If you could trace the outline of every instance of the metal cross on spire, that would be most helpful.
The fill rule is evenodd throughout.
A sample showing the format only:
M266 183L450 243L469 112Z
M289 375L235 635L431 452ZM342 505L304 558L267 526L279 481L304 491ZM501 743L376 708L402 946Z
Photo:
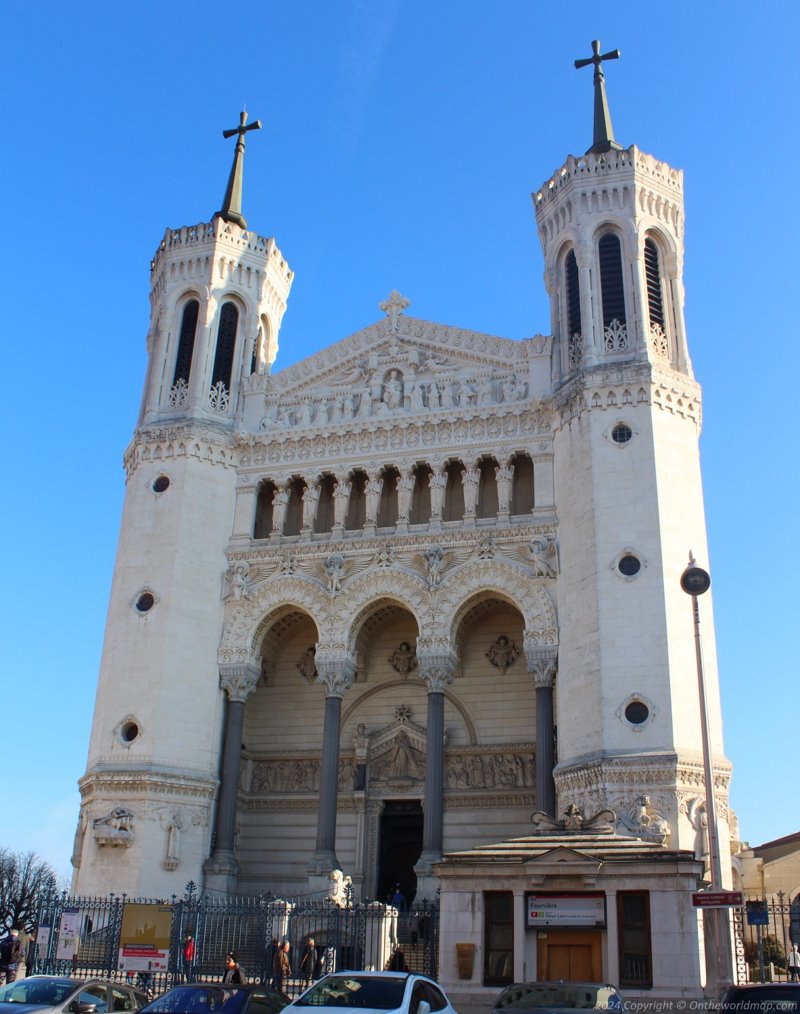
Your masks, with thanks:
M622 150L622 146L615 141L605 90L605 81L602 66L603 61L620 58L620 50L613 50L601 55L599 40L592 40L593 57L586 59L575 60L574 65L576 69L590 65L594 65L594 121L593 144L587 152L601 153L613 150Z
M224 221L236 223L244 229L248 226L242 212L242 186L245 143L245 135L248 131L261 129L261 121L257 120L247 126L247 111L242 111L240 115L240 122L238 127L223 131L223 137L227 138L238 135L233 161L222 209L217 213Z

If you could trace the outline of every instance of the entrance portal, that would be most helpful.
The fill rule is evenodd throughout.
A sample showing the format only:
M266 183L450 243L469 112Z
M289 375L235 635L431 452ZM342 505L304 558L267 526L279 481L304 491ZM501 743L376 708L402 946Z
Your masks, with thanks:
M416 892L416 878L414 867L422 852L423 826L423 814L419 800L394 800L386 802L380 819L376 900L390 901L398 883L407 903L411 904Z
M537 933L537 978L541 981L571 981L598 982L602 981L602 961L601 932L597 930L548 930Z

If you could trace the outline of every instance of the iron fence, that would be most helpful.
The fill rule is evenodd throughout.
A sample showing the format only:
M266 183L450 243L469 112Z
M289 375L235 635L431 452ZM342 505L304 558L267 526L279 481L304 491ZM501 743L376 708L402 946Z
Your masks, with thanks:
M752 982L786 981L792 978L787 963L787 956L794 942L800 945L800 895L792 899L781 891L774 895L761 900L748 900L744 909L734 911L734 923L737 941L737 960L740 980Z
M279 900L268 896L220 898L199 895L191 882L183 898L159 899L109 895L105 897L75 897L64 894L45 899L38 914L37 948L29 972L89 976L128 982L157 993L183 981L217 981L223 977L226 953L233 951L250 981L271 982L272 960L277 944L288 940L292 975L283 987L292 997L321 975L342 968L352 970L402 968L436 977L439 933L438 906L428 904L402 911L381 903L349 903L341 907L328 900L310 899ZM169 949L165 967L126 969L120 954L123 917L126 905L155 905L170 912ZM189 933L195 940L193 960L184 959L184 945ZM300 969L301 957L310 945L314 957Z

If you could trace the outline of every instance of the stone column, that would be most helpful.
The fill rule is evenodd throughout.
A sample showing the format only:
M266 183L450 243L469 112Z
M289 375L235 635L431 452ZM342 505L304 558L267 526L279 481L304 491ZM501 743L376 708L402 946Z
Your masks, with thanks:
M525 648L527 669L533 678L535 689L536 719L536 786L535 809L555 817L555 789L553 773L555 760L554 755L554 722L553 689L557 667L557 649Z
M254 526L258 495L257 486L248 483L236 486L236 499L233 528L231 539L232 542L249 545L250 540L254 537Z
M438 884L432 866L442 857L443 839L444 745L444 698L446 687L452 684L455 672L455 655L451 652L433 655L421 655L418 647L419 676L427 685L427 713L426 758L423 835L423 849L415 868L417 876L417 901L435 898Z
M348 657L336 659L320 658L318 653L316 658L317 672L316 682L324 686L326 691L323 733L323 741L320 777L316 848L308 870L311 877L325 877L325 884L331 870L340 868L335 850L339 762L341 702L345 691L351 686L356 669L355 662Z
M205 300L201 300L192 358L189 385L189 409L199 407L204 409L208 407L208 399L207 378L205 368L206 363L212 361L209 351L214 342L212 338L211 331L217 309L217 299L210 296Z
M581 324L583 343L583 361L588 367L597 363L598 355L602 350L603 336L599 270L596 275L597 285L596 299L593 299L592 284L592 266L594 253L591 241L583 237L575 247L576 262L578 267L581 316Z
M226 693L228 698L222 754L221 777L216 809L215 842L213 854L204 864L205 888L209 893L232 894L235 890L239 866L235 858L234 849L244 711L246 699L255 687L260 676L260 669L252 664L220 666L220 686Z

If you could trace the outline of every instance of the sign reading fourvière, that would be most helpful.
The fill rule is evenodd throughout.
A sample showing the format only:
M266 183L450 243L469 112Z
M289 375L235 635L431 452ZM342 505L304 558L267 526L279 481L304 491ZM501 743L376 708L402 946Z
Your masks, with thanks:
M526 894L526 925L531 928L549 926L572 927L604 927L606 922L605 897L604 892L578 893L564 892L566 893L547 892Z

